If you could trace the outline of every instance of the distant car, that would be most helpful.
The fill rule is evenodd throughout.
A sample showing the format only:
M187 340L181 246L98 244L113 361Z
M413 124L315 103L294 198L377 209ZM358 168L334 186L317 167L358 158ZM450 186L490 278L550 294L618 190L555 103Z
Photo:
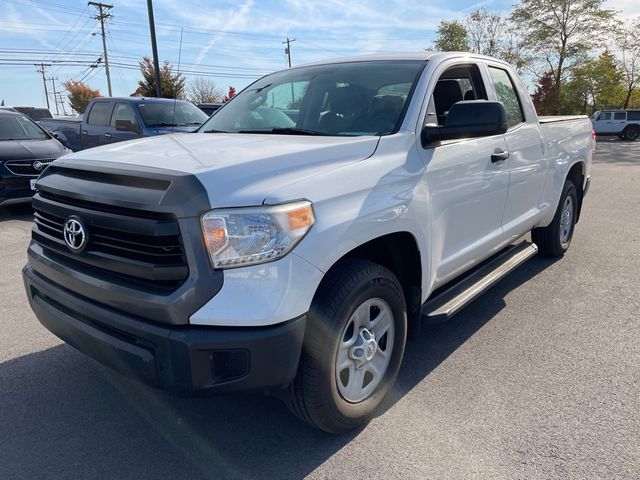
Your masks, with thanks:
M186 101L160 98L129 97L117 98L105 98L99 97L91 100L83 116L41 120L39 124L72 150L77 151L102 145L144 137L173 133L193 132L209 118L203 112L191 103Z
M53 116L48 108L38 107L22 107L19 106L15 107L4 107L6 108L23 114L27 116L33 120L37 122L43 119L48 119L53 118Z
M592 123L595 133L600 136L617 135L620 139L632 141L636 140L640 135L640 110L609 110L605 111L596 111L592 116Z
M221 108L223 104L221 103L203 103L195 105L200 109L207 115L210 116L214 113L220 108Z
M31 198L35 190L35 180L47 167L54 160L70 152L69 150L28 117L20 113L3 108L0 112L0 205Z

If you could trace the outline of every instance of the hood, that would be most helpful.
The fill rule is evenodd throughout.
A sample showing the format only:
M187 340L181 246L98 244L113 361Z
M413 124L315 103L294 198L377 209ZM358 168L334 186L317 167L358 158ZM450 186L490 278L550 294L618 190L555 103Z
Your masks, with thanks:
M380 137L369 136L355 137L326 137L260 134L195 133L188 135L170 135L146 138L89 149L65 157L62 161L77 163L84 161L100 161L166 169L195 175L209 192L210 202L213 207L245 206L260 205L269 195L278 191L288 184L368 158L375 152Z
M57 140L52 139L48 140L20 140L0 141L0 161L15 160L56 159L65 153L62 145Z

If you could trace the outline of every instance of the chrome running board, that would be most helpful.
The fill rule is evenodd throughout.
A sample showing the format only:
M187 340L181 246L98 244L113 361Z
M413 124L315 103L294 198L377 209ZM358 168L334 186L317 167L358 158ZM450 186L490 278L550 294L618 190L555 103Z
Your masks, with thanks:
M448 320L465 306L516 268L536 254L539 248L533 243L524 241L518 244L513 245L497 255L483 266L469 275L462 278L444 291L429 299L422 307L421 311L423 319L430 323L436 323Z

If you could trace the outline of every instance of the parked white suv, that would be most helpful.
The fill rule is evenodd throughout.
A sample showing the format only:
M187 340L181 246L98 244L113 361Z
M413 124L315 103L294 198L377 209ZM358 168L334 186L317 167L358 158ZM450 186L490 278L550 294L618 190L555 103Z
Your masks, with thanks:
M569 247L589 183L594 141L588 117L538 117L525 88L513 69L500 60L464 53L421 53L354 57L293 68L262 77L223 106L197 133L141 139L82 151L53 163L39 179L34 200L35 224L23 274L29 301L40 322L65 341L108 366L153 385L187 394L261 390L280 394L299 417L322 430L340 433L369 420L390 390L401 365L409 323L445 320L537 251L560 258ZM531 230L534 243L518 241Z
M592 120L593 128L596 134L604 136L609 135L617 135L620 139L634 141L640 136L640 110L630 110L626 111L614 110L608 111L596 111L592 116Z

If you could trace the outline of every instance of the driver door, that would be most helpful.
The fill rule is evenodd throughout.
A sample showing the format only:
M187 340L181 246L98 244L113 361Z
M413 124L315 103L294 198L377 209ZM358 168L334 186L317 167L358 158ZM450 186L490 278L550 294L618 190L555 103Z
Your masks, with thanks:
M425 180L427 185L431 215L431 240L432 264L435 268L433 281L436 288L483 260L499 249L503 240L502 219L508 192L509 180L509 161L492 161L492 154L507 151L504 135L494 135L485 137L444 141L426 148L418 146L426 166ZM485 84L478 66L471 64L450 67L441 74L430 96L424 123L444 124L448 112L453 104L463 100L487 99Z

